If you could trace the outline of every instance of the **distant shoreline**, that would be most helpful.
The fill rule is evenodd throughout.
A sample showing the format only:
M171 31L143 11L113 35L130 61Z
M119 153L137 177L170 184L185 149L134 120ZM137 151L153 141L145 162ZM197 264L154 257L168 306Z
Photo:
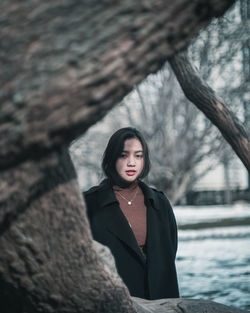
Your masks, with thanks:
M212 228L221 227L240 226L250 226L250 217L242 217L240 218L229 218L221 219L210 221L204 222L200 222L188 224L179 224L178 227L179 230L189 230L194 229L192 230L199 229Z

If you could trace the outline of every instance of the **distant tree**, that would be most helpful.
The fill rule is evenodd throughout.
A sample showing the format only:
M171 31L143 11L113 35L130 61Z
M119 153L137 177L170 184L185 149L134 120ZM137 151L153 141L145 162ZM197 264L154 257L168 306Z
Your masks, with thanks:
M170 61L170 63L180 83L187 98L195 104L218 128L234 150L248 170L250 172L250 161L249 157L250 153L249 139L246 131L242 124L239 120L224 103L205 82L200 76L197 71L193 68L185 54L173 57Z
M174 76L168 66L167 66L156 75L151 76L144 82L135 88L134 92L125 98L123 102L110 113L97 128L92 129L86 139L79 142L77 151L88 147L88 143L92 145L90 136L92 132L95 142L97 158L91 158L91 168L96 183L101 171L99 165L102 152L104 148L103 144L114 130L123 126L132 125L142 130L150 146L153 165L149 178L149 182L161 189L165 190L174 204L186 192L209 170L221 162L225 162L225 155L227 155L227 166L233 157L233 153L227 147L225 153L221 150L225 144L222 140L221 136L204 115L191 104L183 94ZM205 87L204 80L208 81L223 99L229 101L231 96L230 107L235 113L241 112L242 102L248 91L247 85L241 86L241 79L234 79L241 76L242 69L241 48L245 40L240 34L244 33L246 29L240 22L239 2L226 16L214 22L205 30L201 34L189 49L189 59L185 55L174 57L170 62L178 72L174 62L189 66L189 71L183 76L182 85L187 84L183 92L191 91L191 101L198 94L197 81L204 91L210 88ZM87 167L89 162L82 153L81 159L76 162L78 170ZM199 72L194 70L189 60L198 66ZM194 85L191 80L195 75L200 76ZM183 74L179 67L178 78ZM245 160L248 155L245 151ZM206 103L204 99L199 102ZM104 129L108 131L103 134Z
M102 177L100 166L101 157L108 139L112 132L121 127L131 125L142 131L149 145L152 162L152 167L148 180L149 183L162 190L166 191L173 204L197 181L199 177L205 174L214 164L209 164L198 173L195 169L204 159L218 151L220 144L217 133L211 123L206 122L206 120L193 105L188 102L180 89L172 71L166 66L156 75L150 76L144 83L135 88L134 92L127 96L122 103L109 114L103 121L91 130L81 139L80 139L72 146L71 151L74 162L80 177L85 176L87 173L91 184L91 177L93 177L96 184ZM85 182L84 189L89 187Z

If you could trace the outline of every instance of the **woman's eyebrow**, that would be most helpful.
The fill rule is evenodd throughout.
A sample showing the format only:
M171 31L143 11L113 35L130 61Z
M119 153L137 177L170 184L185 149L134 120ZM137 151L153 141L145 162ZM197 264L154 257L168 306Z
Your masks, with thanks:
M141 153L139 152L143 153L143 150L138 150L133 152L137 153ZM129 151L127 150L123 150L122 153L129 153Z

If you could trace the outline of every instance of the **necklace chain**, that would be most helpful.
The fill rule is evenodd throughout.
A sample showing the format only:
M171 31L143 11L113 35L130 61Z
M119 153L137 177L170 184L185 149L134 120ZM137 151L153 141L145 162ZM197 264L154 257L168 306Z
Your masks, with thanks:
M120 192L116 191L122 198L128 202L128 205L132 205L132 202L135 198L137 194L139 188L137 186L136 192L135 193L131 199L132 200L129 200L123 196Z

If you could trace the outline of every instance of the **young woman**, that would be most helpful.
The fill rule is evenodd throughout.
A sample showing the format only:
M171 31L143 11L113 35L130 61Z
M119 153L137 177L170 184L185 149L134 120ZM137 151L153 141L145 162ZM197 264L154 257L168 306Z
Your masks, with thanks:
M132 296L148 299L173 298L179 297L178 286L175 265L175 259L177 247L177 231L175 219L170 203L163 193L151 188L140 180L148 174L150 166L148 147L143 137L139 131L133 128L127 127L119 130L113 134L109 141L103 156L102 168L107 178L98 186L93 187L84 194L87 206L87 210L91 228L94 239L109 247L115 259L118 272L129 290Z

